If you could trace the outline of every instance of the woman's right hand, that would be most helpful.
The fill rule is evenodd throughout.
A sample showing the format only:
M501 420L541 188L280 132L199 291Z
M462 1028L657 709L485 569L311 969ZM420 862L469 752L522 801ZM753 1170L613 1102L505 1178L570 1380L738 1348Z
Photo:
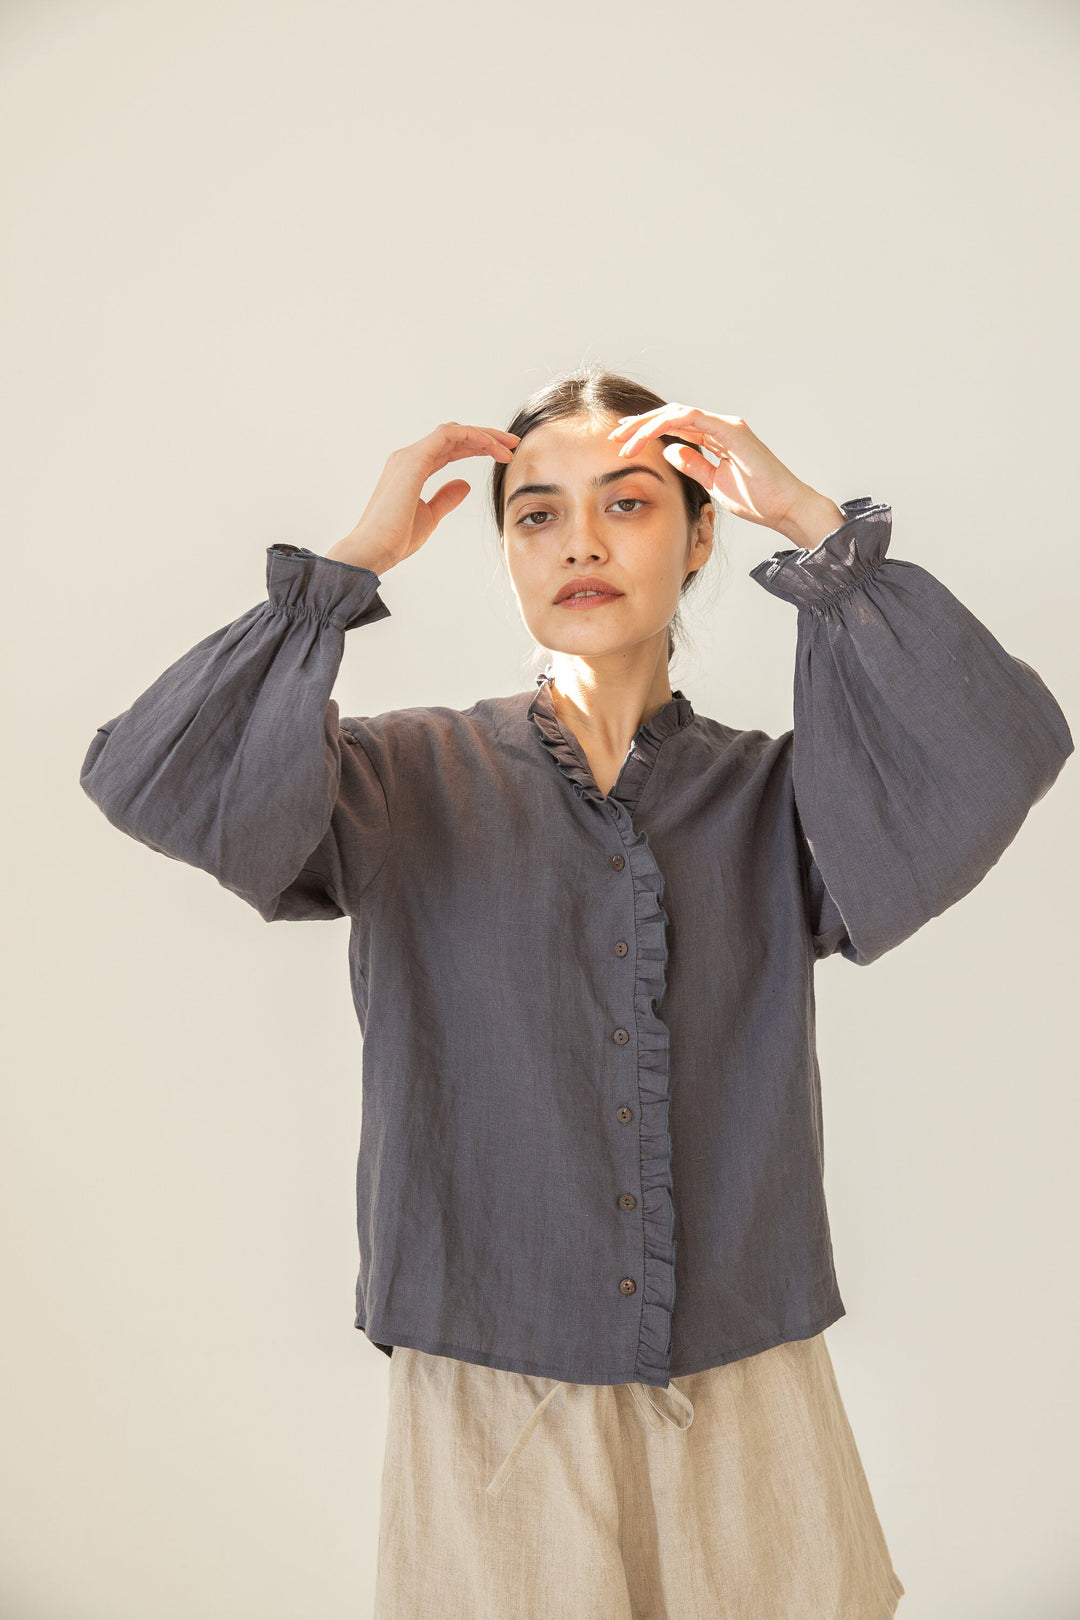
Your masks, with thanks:
M463 479L454 479L442 485L428 500L420 498L424 482L451 461L485 454L509 463L520 436L504 431L450 422L441 424L419 441L391 452L370 499L354 529L327 552L326 556L356 566L369 568L381 575L420 548L443 518L463 501L471 486Z

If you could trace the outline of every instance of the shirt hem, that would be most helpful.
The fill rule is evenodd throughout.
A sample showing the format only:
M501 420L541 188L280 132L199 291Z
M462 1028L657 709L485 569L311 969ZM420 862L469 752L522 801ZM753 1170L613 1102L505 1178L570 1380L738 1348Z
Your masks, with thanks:
M581 1378L579 1370L544 1362L530 1362L411 1334L379 1330L378 1339L368 1333L365 1323L358 1316L354 1321L354 1327L365 1334L377 1348L390 1355L393 1346L378 1341L392 1338L393 1344L441 1356L529 1376L553 1379L560 1382L594 1384L652 1383L652 1380L642 1379L634 1369L593 1378ZM666 1388L671 1378L682 1377L740 1360L781 1344L811 1338L847 1314L842 1302L819 1319L720 1354L714 1352L702 1358L692 1358L672 1365L666 1383L655 1386Z
M754 1355L784 1343L795 1342L816 1336L847 1314L846 1307L841 1304L813 1323L770 1336L718 1357L712 1353L703 1360L688 1360L672 1366L670 1377L684 1377Z

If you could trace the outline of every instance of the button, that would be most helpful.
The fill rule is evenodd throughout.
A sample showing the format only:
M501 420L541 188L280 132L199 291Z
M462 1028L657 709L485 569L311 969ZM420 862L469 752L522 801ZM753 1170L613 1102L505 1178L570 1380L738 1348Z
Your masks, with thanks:
M614 869L618 870L622 870L625 865L625 857L620 854L616 854L611 857L611 864Z
M617 1110L617 1117L622 1122L630 1122L634 1117L633 1110L629 1107L624 1105Z
M627 942L620 940L615 943L614 949L617 956L624 957L628 951L628 946Z
M635 1196L629 1193L625 1193L619 1196L618 1202L621 1208L626 1209L631 1209L635 1207L637 1201Z
M626 1044L630 1038L629 1033L624 1029L620 1028L613 1031L613 1040L618 1044Z
M631 1278L623 1278L620 1284L621 1291L625 1294L633 1294L636 1290L636 1282Z

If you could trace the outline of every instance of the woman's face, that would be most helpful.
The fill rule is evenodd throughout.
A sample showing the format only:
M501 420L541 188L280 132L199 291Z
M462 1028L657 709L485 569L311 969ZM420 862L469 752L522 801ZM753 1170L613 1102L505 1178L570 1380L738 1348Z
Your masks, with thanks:
M552 651L589 658L626 649L655 638L666 659L667 627L675 611L684 577L704 563L712 548L713 506L707 502L691 541L688 517L676 469L664 458L662 444L651 439L631 457L618 457L618 446L606 437L617 420L614 415L601 419L561 419L535 428L522 439L506 469L503 542L508 568L523 619L535 642ZM585 575L618 594L593 597L569 606L555 601L560 589Z

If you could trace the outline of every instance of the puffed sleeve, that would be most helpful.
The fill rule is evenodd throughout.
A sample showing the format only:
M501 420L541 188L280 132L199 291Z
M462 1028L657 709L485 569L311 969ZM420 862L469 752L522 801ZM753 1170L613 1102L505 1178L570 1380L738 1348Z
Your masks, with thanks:
M779 550L749 572L761 586L798 607L791 770L795 817L804 858L815 957L839 953L860 966L869 964L975 888L1015 837L1029 810L1051 787L1075 745L1062 709L1033 667L1006 652L987 628L933 575L917 564L887 557L892 518L890 506L862 497L843 504L845 522L812 549Z
M126 711L97 730L81 767L80 784L113 825L158 852L204 870L270 921L327 919L354 914L359 897L382 865L390 840L389 812L382 784L360 742L339 724L338 704L329 697L343 656L345 631L390 616L378 593L378 574L285 542L267 548L267 599L200 642L171 665Z

